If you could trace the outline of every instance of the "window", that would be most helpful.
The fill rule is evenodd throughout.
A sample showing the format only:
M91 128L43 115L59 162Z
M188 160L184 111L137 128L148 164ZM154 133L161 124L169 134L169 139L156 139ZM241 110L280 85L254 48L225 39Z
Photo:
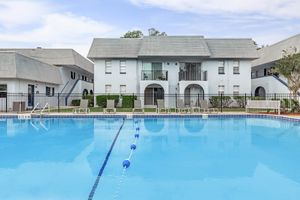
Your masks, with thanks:
M223 85L219 85L218 88L218 93L219 95L224 94L225 86Z
M0 84L0 98L6 98L7 96L7 85L5 84Z
M233 64L233 74L240 74L239 67L240 69L240 62L238 61L234 61Z
M50 97L48 96L54 96L55 94L55 88L54 87L50 87L46 86L46 96Z
M126 85L120 85L120 93L126 93Z
M71 79L75 79L76 77L76 73L71 71Z
M219 61L218 68L218 74L225 74L225 61Z
M234 96L238 96L239 94L239 85L234 85L233 88L233 94Z
M120 74L126 74L126 61L120 61Z
M108 74L112 74L112 62L110 61L105 61L105 73Z
M112 85L105 85L105 93L111 93Z

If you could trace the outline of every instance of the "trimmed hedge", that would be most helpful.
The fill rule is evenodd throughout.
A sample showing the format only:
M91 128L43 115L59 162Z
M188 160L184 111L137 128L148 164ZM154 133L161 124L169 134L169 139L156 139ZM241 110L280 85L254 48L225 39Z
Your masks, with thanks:
M235 100L239 107L244 108L246 103L245 100L245 96L234 96L233 99Z
M99 107L105 108L106 106L106 101L109 100L115 100L115 104L116 106L119 102L120 96L118 95L100 95L96 96L96 102ZM133 108L134 105L133 101L138 98L135 97L137 96L127 95L121 95L122 99L122 108Z
M74 99L71 101L71 105L74 106L80 106L80 101L82 100L78 99Z
M209 98L210 104L211 102L212 107L217 108L221 107L221 96L212 96ZM223 107L229 107L232 102L233 102L230 96L222 96L222 101Z

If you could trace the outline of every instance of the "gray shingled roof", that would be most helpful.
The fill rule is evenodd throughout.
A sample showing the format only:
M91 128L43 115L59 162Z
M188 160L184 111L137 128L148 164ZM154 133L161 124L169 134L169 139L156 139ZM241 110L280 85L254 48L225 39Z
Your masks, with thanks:
M59 66L75 66L87 71L91 73L93 73L93 63L88 60L72 49L50 49L38 48L32 49L28 48L24 49L20 48L16 48L14 49L0 49L0 51L14 51L25 56L36 59L49 64Z
M299 34L292 37L286 39L267 47L265 47L259 50L258 52L260 56L260 58L253 61L252 65L255 67L261 65L277 61L283 57L283 51L286 50L292 50L295 46L297 49L299 53L300 51L300 34Z
M60 74L59 69L52 66L54 65L47 64L38 60L30 58L20 54L13 52L5 51L7 52L0 52L0 70L2 78L16 78L43 82L55 84L62 84L62 80Z
M159 57L163 56L170 57L200 57L223 58L238 58L253 59L258 58L256 47L252 39L206 39L202 36L158 36L156 37L145 37L141 39L125 38L117 38L113 39L109 38L96 38L93 42L88 55L88 58L92 59L99 58L127 58L150 57Z
M141 45L142 39L134 38L95 38L90 49L88 54L88 58L136 58L138 57L138 53Z
M244 58L253 59L258 58L256 47L253 40L251 39L205 39L206 42L211 53L211 58Z
M143 40L140 51L139 52L139 56L194 56L205 57L210 56L210 53L206 43L203 37L204 36L157 36L155 37L144 37Z

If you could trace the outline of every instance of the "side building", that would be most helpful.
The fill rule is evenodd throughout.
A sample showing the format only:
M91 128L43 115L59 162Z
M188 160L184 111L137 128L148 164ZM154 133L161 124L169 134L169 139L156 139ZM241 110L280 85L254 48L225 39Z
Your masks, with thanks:
M186 105L192 105L197 102L195 98L199 97L204 98L208 95L229 94L242 95L251 92L251 60L258 58L255 45L252 39L207 39L202 36L157 36L153 37L145 37L140 39L134 38L95 38L89 52L88 57L94 62L95 94L119 94L124 93L137 95L142 101L146 107L156 106L156 99L165 99L166 106L175 106L175 100L174 95L180 98L183 98Z
M270 98L276 96L274 95L286 94L290 93L287 86L287 79L280 75L272 73L272 68L274 68L277 61L284 57L284 51L290 52L294 52L295 48L297 49L297 52L300 52L300 34L294 36L281 41L274 44L270 46L265 47L259 50L258 51L260 58L253 61L252 64L251 76L252 80L252 92L255 96L266 97L268 94Z
M52 106L56 106L59 104L62 106L70 105L72 99L78 99L84 94L88 94L93 93L93 63L88 60L72 49L51 49L37 48L35 49L0 49L0 110L15 110L13 104L20 103L24 109L31 109L38 103L43 104L48 103ZM58 102L58 93L60 97ZM8 101L7 103L3 101Z

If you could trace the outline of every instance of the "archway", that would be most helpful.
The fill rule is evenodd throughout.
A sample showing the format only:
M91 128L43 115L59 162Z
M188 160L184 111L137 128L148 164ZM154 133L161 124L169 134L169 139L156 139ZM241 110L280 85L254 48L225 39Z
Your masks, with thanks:
M82 93L83 96L87 96L89 93L87 89L84 89Z
M257 87L255 90L255 95L256 97L260 97L265 98L266 96L266 92L264 88L260 86L261 87Z
M144 99L145 105L157 105L157 99L164 99L164 90L162 86L158 84L151 84L146 87L144 93Z
M190 84L185 88L184 95L184 99L185 105L192 106L199 106L199 101L202 99L204 99L204 90L200 85L196 84Z

